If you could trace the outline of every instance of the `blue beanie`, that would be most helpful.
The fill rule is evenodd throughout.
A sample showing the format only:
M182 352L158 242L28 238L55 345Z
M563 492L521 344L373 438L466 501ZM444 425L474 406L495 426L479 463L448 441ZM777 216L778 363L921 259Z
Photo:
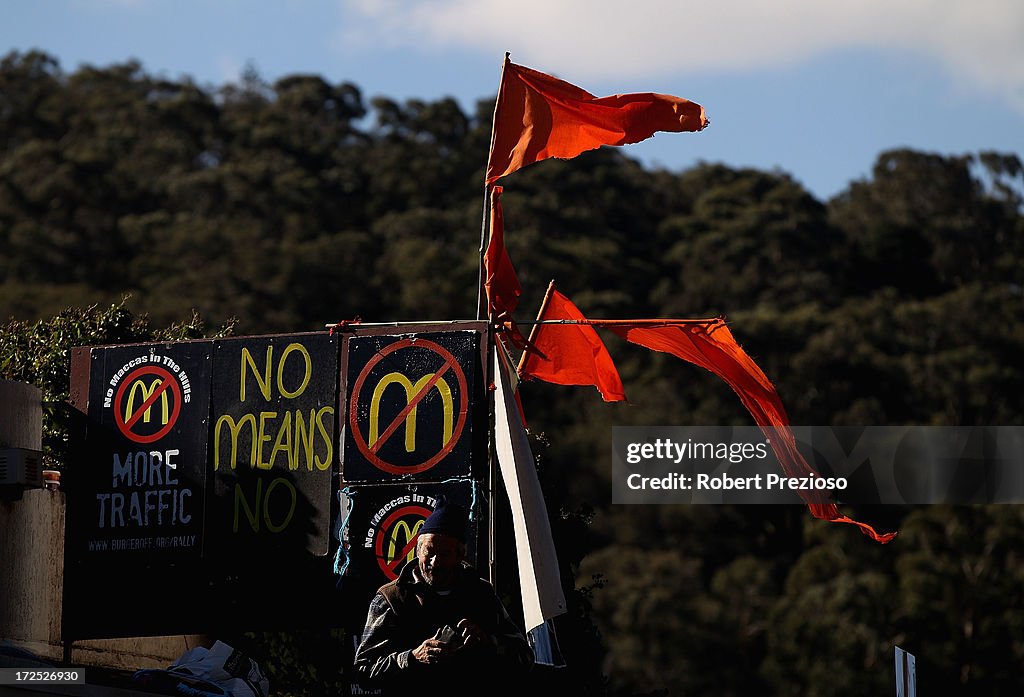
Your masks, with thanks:
M426 518L419 532L421 534L443 534L451 536L464 543L466 539L466 531L468 512L463 506L448 502L444 495L438 497L434 511Z

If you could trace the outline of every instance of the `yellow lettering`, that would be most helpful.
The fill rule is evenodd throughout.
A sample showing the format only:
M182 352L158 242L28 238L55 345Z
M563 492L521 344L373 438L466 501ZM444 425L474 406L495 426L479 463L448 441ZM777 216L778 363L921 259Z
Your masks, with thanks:
M277 418L277 412L261 412L259 418L259 430L257 448L256 446L257 456L254 458L255 466L261 469L270 469L272 464L264 462L263 455L264 443L271 441L271 436L266 434L266 421Z
M394 562L396 555L401 552L404 547L418 535L420 529L426 520L420 518L411 529L405 520L399 520L393 528L390 537L388 550L386 558L389 562ZM415 555L415 548L408 550L407 560L411 562ZM404 539L400 544L398 543L399 533L400 530L404 530L405 534Z
M141 379L135 382L130 389L126 400L124 421L127 422L131 419L134 413L135 398L137 389L141 394L141 403L145 403L150 398L157 387L163 383L162 379L158 377L148 387L143 383ZM162 423L167 424L169 417L169 407L168 390L164 390L160 395L160 399L162 410ZM152 405L145 410L142 419L144 423L150 423L151 417Z
M270 467L274 466L279 451L283 451L285 455L289 469L294 471L298 466L294 459L296 454L292 447L292 441L291 422L292 416L291 412L285 412L284 416L277 435L270 458Z
M334 416L334 408L329 406L320 409L316 414L317 429L322 438L327 450L325 458L322 461L318 456L315 461L317 469L322 471L328 469L331 465L333 457L333 444L327 427L322 420L324 416ZM308 469L312 472L312 466Z
M372 447L379 437L379 420L380 402L387 387L396 382L405 389L407 405L433 377L434 373L425 374L414 384L404 374L393 372L383 377L374 390L370 406L370 423L368 444ZM450 387L443 378L439 378L434 385L441 397L444 417L442 447L448 444L452 437L454 418L454 403ZM408 412L405 421L405 452L415 452L416 423L418 408L418 404Z
M296 448L295 465L293 469L297 469L299 460L298 453L300 447L305 454L305 461L308 470L312 471L312 466L314 455L313 445L314 437L314 423L316 420L316 411L311 408L309 418L309 425L307 426L302 412L297 410L295 413L295 430L294 447Z
M245 514L253 531L258 532L260 528L260 524L258 513L260 500L262 497L262 479L258 479L256 484L255 511L249 505L246 499L240 484L236 483L235 488L233 532L237 533L239 530L239 503L245 510Z
M261 378L256 364L250 353L248 348L243 347L241 353L240 386L240 402L244 403L246 400L246 365L250 365L251 371L257 382L261 393L265 400L269 401L271 397L270 384L273 346L271 343L267 348L263 378Z
M277 374L277 383L278 389L281 395L288 399L295 398L304 392L311 378L312 370L311 359L307 351L304 346L298 343L292 343L287 346L282 354L278 365ZM292 391L288 391L283 384L283 372L288 356L294 351L299 351L303 357L305 365L303 376L303 380L296 390Z
M273 480L268 487L264 501L264 518L267 528L270 532L277 533L283 530L289 525L295 510L297 499L296 491L293 485L285 479L278 477ZM270 515L270 502L271 494L278 485L284 485L290 493L291 500L289 509L280 525L275 525L272 521Z
M278 533L288 527L294 515L297 501L297 494L294 485L287 480L279 477L270 482L264 496L263 481L262 477L256 480L255 495L251 505L245 494L241 484L236 483L234 491L235 496L234 505L233 532L239 532L240 508L253 532L259 532L261 527L261 512L263 522L269 532ZM273 491L280 486L284 486L290 499L288 509L279 524L275 524L271 516L270 500Z
M214 467L215 471L219 468L220 458L220 446L221 442L220 433L222 425L227 424L231 437L231 453L230 464L231 468L235 470L238 446L238 440L242 427L248 423L251 435L250 458L250 467L256 466L257 444L256 421L253 414L246 414L236 423L231 415L225 414L220 417L216 423L214 437Z

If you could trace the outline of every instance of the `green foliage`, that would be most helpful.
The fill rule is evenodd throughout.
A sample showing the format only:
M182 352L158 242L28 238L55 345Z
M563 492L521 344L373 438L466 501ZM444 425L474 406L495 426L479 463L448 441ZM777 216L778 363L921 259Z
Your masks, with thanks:
M921 669L934 683L954 685L961 695L1006 695L1019 693L1020 679L1016 668L1024 658L1023 623L1018 611L1024 600L1024 560L1021 553L1024 536L1024 513L1019 506L978 506L953 509L936 507L919 510L907 518L904 528L908 550L896 560L900 605L905 614L900 625L908 643L920 645Z
M701 644L709 638L693 620L700 609L695 602L696 597L686 590L695 586L700 573L700 560L686 558L674 549L649 550L628 546L612 545L589 556L582 572L602 570L608 579L601 591L594 594L594 606L597 616L605 618L604 633L611 647L608 668L613 677L628 671L635 686L675 684L685 675L699 672L702 655L683 650L675 641L665 641L666 637L691 637L693 642L688 649ZM645 627L643 632L634 631L634 627Z
M69 394L71 351L72 347L128 343L192 339L206 336L205 324L197 312L193 312L190 318L163 328L153 328L147 317L134 315L123 301L103 308L95 304L86 308L69 308L50 318L32 323L12 319L0 326L0 378L30 383L40 388L44 406L43 444L48 466L61 469L66 458L69 438L66 404ZM232 331L233 322L220 327L213 336L225 336Z

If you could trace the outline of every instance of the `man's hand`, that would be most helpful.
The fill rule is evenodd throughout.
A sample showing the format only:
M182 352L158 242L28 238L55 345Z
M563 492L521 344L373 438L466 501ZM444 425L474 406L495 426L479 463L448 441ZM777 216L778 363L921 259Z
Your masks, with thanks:
M459 648L457 639L461 639L460 635L456 634L454 629L449 625L445 625L435 631L434 636L426 640L413 650L413 658L425 664L438 663L451 657Z
M489 638L481 627L467 618L463 618L457 624L456 629L460 632L459 636L461 637L463 646L468 647L479 643L488 642Z
M425 640L416 648L411 653L412 657L418 662L429 665L442 662L451 656L452 650L449 644L440 641L436 639L431 638Z

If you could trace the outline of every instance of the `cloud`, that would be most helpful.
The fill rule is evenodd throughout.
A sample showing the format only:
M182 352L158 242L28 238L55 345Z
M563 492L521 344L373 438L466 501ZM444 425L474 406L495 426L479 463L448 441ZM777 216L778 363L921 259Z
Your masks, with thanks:
M960 85L998 95L1024 112L1024 4L1018 0L865 0L840 2L827 0L721 0L715 3L678 0L517 0L342 0L349 11L361 20L347 32L361 41L404 47L473 49L493 53L512 50L513 60L579 80L705 73L721 73L778 68L803 62L829 51L845 49L895 50L938 60Z

